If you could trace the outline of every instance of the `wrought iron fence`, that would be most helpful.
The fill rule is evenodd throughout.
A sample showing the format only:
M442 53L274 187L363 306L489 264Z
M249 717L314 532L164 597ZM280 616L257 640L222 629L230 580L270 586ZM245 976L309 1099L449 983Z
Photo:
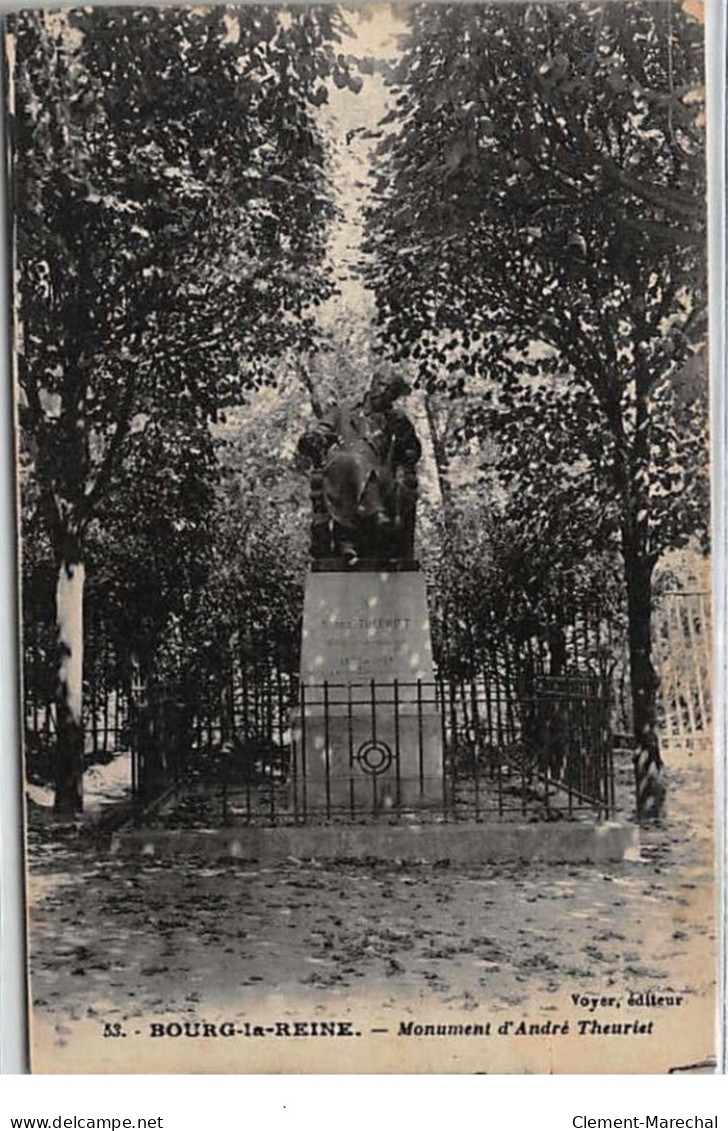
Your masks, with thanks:
M678 751L692 755L702 749L711 750L713 709L712 700L712 621L709 594L700 590L668 592L662 596L653 618L654 634L655 664L660 682L658 702L662 743L671 755Z
M87 689L83 721L85 762L87 766L110 761L121 753L129 751L132 744L135 710L135 691L129 684L101 690L92 682ZM54 692L39 693L33 685L26 687L24 698L24 730L27 771L30 778L46 782L53 781L53 762L57 730L57 709Z
M256 689L257 711L242 694L214 704L166 689L140 710L133 755L133 787L138 818L170 825L284 824L329 821L483 820L490 816L553 819L586 811L604 818L614 810L614 778L607 698L597 679L572 677L542 678L512 697L500 683L486 680L302 685L277 678Z

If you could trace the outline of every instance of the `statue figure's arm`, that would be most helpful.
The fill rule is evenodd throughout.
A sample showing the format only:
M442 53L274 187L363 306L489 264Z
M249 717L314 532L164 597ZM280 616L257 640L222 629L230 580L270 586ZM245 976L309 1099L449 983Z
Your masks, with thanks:
M338 437L338 430L334 418L330 415L315 422L301 437L298 442L298 452L315 466L320 465L329 449L336 441Z
M394 464L401 464L413 468L420 459L422 454L422 446L411 421L404 412L395 412L393 424L394 446Z

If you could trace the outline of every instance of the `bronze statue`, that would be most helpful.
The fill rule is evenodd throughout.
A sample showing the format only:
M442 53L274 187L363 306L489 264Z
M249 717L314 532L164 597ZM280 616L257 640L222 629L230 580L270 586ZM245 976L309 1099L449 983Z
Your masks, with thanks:
M311 553L315 559L340 558L350 567L362 559L408 564L414 560L414 525L417 489L416 465L421 456L421 446L411 422L404 412L394 407L396 400L411 391L408 384L400 377L389 379L377 373L363 399L352 405L337 405L309 428L299 441L298 451L311 465L311 492L313 508Z

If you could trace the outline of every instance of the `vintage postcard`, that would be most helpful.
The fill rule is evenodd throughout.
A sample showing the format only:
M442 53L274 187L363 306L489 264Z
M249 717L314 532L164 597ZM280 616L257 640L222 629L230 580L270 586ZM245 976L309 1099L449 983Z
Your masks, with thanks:
M707 310L705 6L697 0L528 3L72 7L15 11L4 22L12 290L12 369L17 425L31 1068L40 1073L136 1072L647 1073L717 1070L718 897L715 861Z

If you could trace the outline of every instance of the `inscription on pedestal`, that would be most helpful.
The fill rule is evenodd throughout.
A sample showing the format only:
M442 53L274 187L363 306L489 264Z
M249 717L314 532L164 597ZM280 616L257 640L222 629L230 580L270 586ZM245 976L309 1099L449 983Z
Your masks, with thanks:
M309 575L306 589L302 649L301 678L308 685L320 685L325 681L340 683L377 681L391 683L396 679L401 682L432 681L434 676L424 580L421 573L382 573L325 573Z

